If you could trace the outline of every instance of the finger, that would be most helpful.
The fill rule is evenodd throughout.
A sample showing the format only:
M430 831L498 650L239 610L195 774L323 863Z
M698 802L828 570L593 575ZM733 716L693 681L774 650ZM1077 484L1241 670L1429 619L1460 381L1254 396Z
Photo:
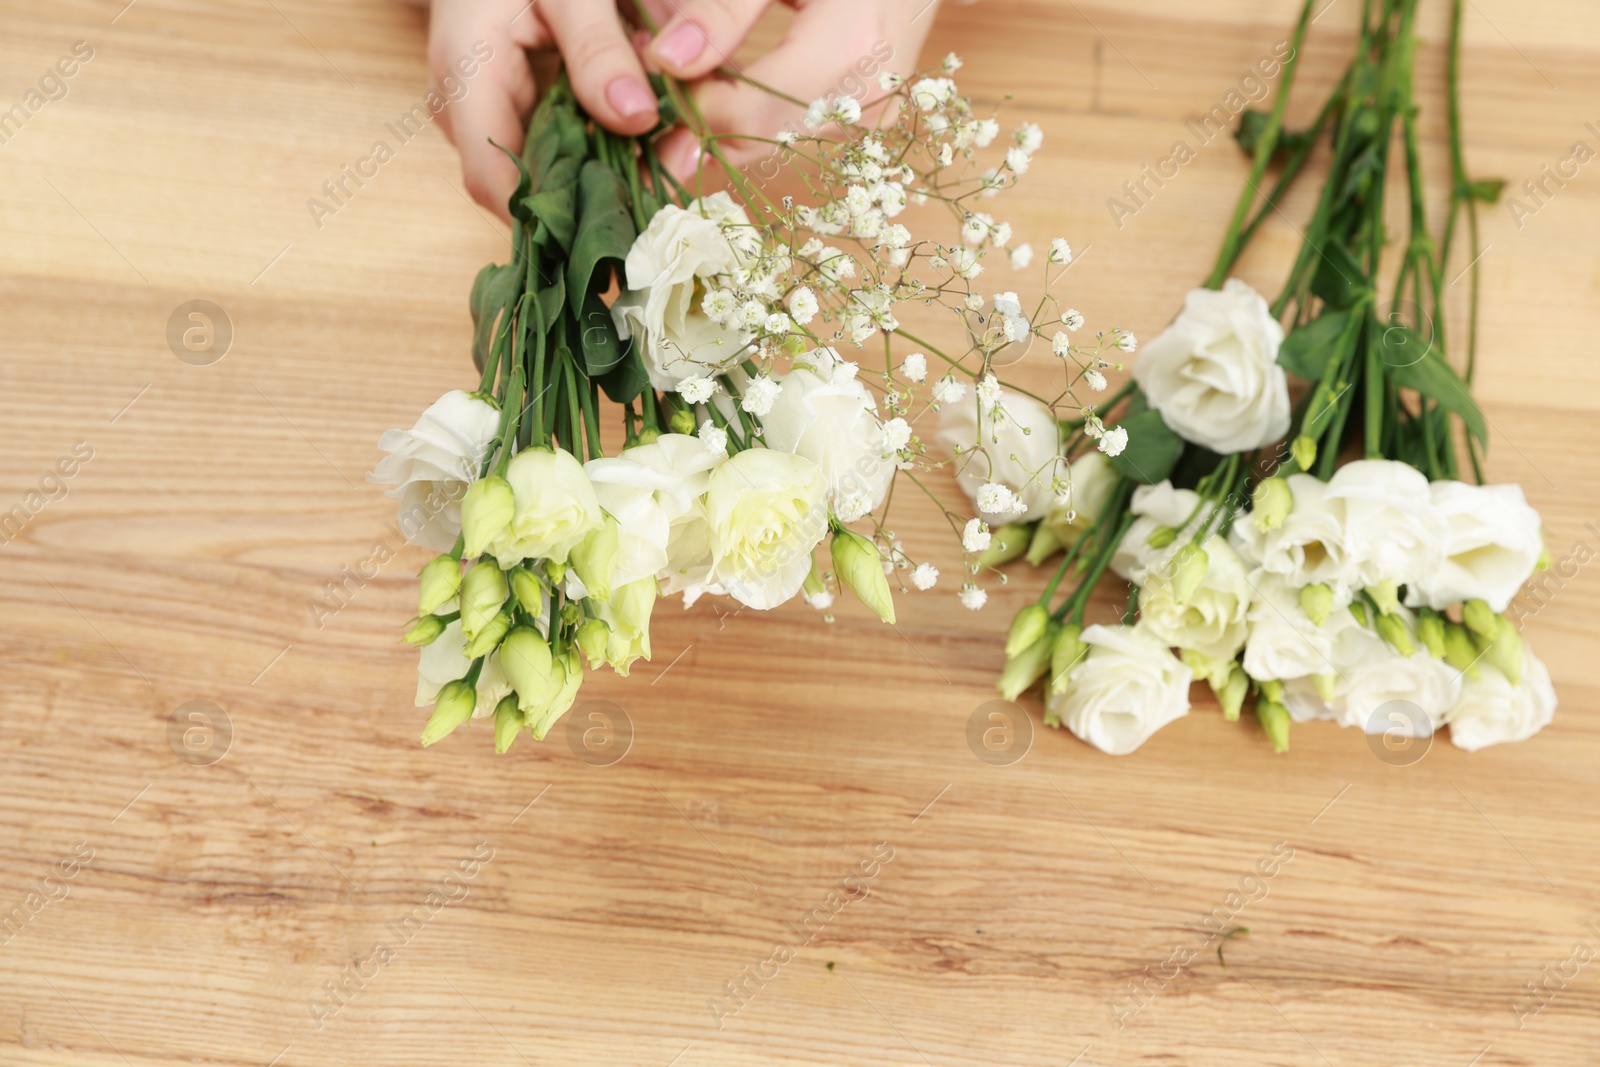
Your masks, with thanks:
M771 0L685 0L656 36L648 54L664 71L680 79L691 79L703 76L729 60Z
M544 7L543 15L556 39L576 96L590 114L605 127L623 135L647 132L657 121L656 99L611 0L559 0Z
M446 110L452 113L451 124L455 142L461 154L463 182L469 194L478 202L509 223L510 217L508 202L521 180L517 167L496 144L513 153L520 153L524 136L524 120L527 110L522 91L495 84L485 84L481 89L454 103ZM525 79L527 99L533 96L533 81L525 60L519 57Z

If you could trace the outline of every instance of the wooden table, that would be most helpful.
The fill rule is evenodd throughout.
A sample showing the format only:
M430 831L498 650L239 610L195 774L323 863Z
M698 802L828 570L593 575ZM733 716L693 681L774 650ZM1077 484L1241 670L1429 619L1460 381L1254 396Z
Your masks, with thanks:
M968 748L968 722L993 695L1002 628L1036 581L1024 571L977 616L944 593L905 598L897 630L846 607L831 627L802 605L764 616L710 603L657 616L654 660L625 681L595 675L584 692L632 724L631 750L610 765L557 732L496 759L482 729L422 752L411 653L395 644L424 552L399 544L389 501L363 482L378 434L468 378L466 288L478 266L505 253L503 233L463 197L453 152L434 129L412 140L319 229L305 203L425 91L422 15L381 0L138 0L10 0L0 5L0 104L13 104L81 39L94 55L0 150L1 508L24 503L29 521L0 551L5 603L0 631L0 912L24 908L0 946L0 1062L10 1065L836 1064L1590 1065L1597 1061L1600 929L1595 654L1600 577L1580 565L1527 627L1563 698L1555 725L1531 742L1467 755L1441 740L1421 762L1397 767L1331 724L1297 729L1287 757L1204 706L1123 760L1039 726L1023 759L991 766ZM1092 322L1153 336L1208 266L1245 163L1219 138L1119 227L1107 205L1288 32L1288 1L987 2L942 11L926 54L963 53L965 88L1045 127L1046 149L1006 212L1036 247L1061 232L1081 251L1069 292ZM1600 396L1594 348L1600 287L1600 164L1590 163L1518 227L1504 205L1485 212L1483 400L1495 479L1521 481L1543 514L1557 559L1600 547L1600 476L1588 447ZM1600 24L1593 3L1474 0L1467 13L1466 95L1472 169L1519 185L1599 136ZM220 304L233 331L226 357L204 366L173 358L168 318L192 299ZM1344 0L1319 22L1306 56L1304 105L1335 73L1360 5ZM1440 149L1443 4L1428 2L1419 72L1431 153ZM1241 270L1266 284L1298 240L1288 220L1276 220ZM210 702L216 734L175 737L172 719L190 701ZM902 536L939 545L927 510L905 520ZM1544 1010L1517 1016L1528 982L1548 984ZM1249 927L1219 954L1208 928Z

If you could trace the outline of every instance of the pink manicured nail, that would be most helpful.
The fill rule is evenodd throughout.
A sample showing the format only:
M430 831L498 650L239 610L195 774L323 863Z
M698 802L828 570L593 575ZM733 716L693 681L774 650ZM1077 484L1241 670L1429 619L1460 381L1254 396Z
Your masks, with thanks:
M682 181L686 181L697 172L703 154L699 142L692 137L685 137L680 147L672 149L669 158L663 160L669 170Z
M668 64L675 67L683 67L695 60L705 48L707 41L704 31L693 22L684 22L656 40L651 48L655 55Z
M606 99L621 118L628 118L654 111L656 107L655 98L643 84L627 76L619 76L610 82L605 91Z

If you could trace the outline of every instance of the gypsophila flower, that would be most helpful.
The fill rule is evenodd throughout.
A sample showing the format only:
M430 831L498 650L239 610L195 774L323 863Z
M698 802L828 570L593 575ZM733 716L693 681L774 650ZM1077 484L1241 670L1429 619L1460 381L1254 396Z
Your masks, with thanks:
M911 581L916 588L923 591L933 588L936 583L940 573L937 568L928 563L921 563L916 566L911 575Z
M1121 333L1116 342L1116 347L1122 351L1127 353L1131 353L1135 351L1137 347L1137 341L1135 336L1129 333Z
M712 421L707 418L699 427L698 436L709 452L716 453L727 453L728 436L725 430L716 427Z
M1068 308L1062 315L1062 321L1068 330L1075 332L1083 327L1085 320L1081 313L1075 309Z
M951 251L949 262L950 267L956 275L966 280L971 280L975 278L981 273L983 268L978 262L977 254L969 248L960 247Z
M781 392L781 384L767 375L757 375L746 384L740 406L745 411L758 417L765 416L770 412L775 401Z
M1069 264L1072 260L1072 253L1069 243L1063 238L1058 237L1051 240L1048 256L1049 262L1057 264Z
M959 402L965 394L967 385L950 375L946 375L933 385L933 394L936 401L945 404L953 404Z
M976 386L976 392L981 408L986 412L992 411L999 403L1001 398L1001 385L996 376L991 373L984 376Z
M825 588L814 593L804 593L807 603L815 609L821 611L830 609L834 601L834 594Z
M1042 143L1042 131L1035 123L1024 123L1013 132L1013 139L1020 150L1030 155L1038 150Z
M788 129L784 129L779 132L775 138L781 145L790 146L797 142L799 138L795 131Z
M1091 369L1084 373L1084 380L1090 390L1097 392L1104 391L1107 387L1107 382L1103 374L1099 370Z
M987 524L981 518L972 518L966 523L962 533L962 544L965 551L972 554L981 553L989 548L992 536Z
M893 71L885 70L879 74L878 83L880 88L886 92L891 92L904 84L904 77Z
M1021 270L1026 268L1032 263L1033 251L1030 244L1025 243L1011 250L1010 255L1011 266L1015 270Z
M970 293L963 300L964 305L968 310L975 311L980 311L984 305L984 301L980 294Z
M905 448L909 442L911 435L911 428L904 418L896 417L883 424L884 440L887 452L897 452Z
M789 312L795 322L801 325L809 324L814 318L818 311L818 302L814 292L808 287L803 286L798 288L791 293L788 302Z
M844 495L838 499L835 505L835 515L838 520L844 523L852 523L859 520L871 510L872 503L869 497L861 492L853 492Z
M984 148L991 144L998 135L1000 128L998 122L992 119L986 119L977 121L973 144L979 148Z
M988 598L986 591L974 585L968 584L963 586L959 596L961 604L969 610L977 611L984 607Z
M1108 456L1116 456L1121 454L1127 446L1128 438L1128 432L1125 428L1118 426L1103 432L1099 439L1098 446L1100 450Z
M942 70L947 74L953 74L959 70L963 65L962 61L954 52L950 52L944 58L941 64Z
M793 330L793 324L788 315L779 312L768 315L763 325L766 333L772 336L781 337L790 334Z
M829 373L830 384L836 387L842 387L854 380L860 367L856 362L843 360L831 349L818 350L832 353L835 361Z
M979 489L975 497L975 503L979 511L992 515L1002 515L1024 511L1026 507L1009 487L997 482L986 482Z
M922 353L914 353L905 357L901 365L901 374L909 382L920 384L925 380L927 368L926 359Z
M938 153L938 162L941 167L947 167L951 165L953 160L954 149L950 143L944 143L940 145Z
M979 214L973 213L967 215L963 223L962 232L963 239L971 244L979 244L988 237L991 229L990 222Z
M735 312L737 302L734 294L724 289L713 289L707 291L701 302L701 312L715 323L722 324Z
M1070 337L1065 331L1058 331L1052 337L1051 346L1053 354L1064 359L1070 354L1071 346Z
M1027 152L1020 148L1012 148L1007 151L1006 158L1006 165L1014 173L1018 175L1026 173L1031 162L1030 157Z
M956 85L949 78L924 78L913 84L910 90L910 97L915 106L926 113L944 105L954 97Z
M994 302L996 314L1002 317L1002 326L1005 338L1010 342L1019 341L1031 333L1031 322L1023 315L1020 301L1014 291L995 295Z
M696 375L685 379L677 385L677 390L686 402L692 405L704 403L719 390L719 384L715 379Z

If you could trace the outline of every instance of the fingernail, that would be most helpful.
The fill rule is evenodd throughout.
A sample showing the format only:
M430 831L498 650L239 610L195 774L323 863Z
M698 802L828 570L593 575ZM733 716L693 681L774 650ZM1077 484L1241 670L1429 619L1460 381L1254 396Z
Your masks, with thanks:
M686 180L697 171L703 154L700 143L692 137L685 137L681 145L670 150L670 158L664 160L669 171L682 180Z
M622 118L630 118L656 110L656 99L645 86L633 78L626 76L620 76L610 81L604 93L608 102Z
M652 50L656 56L670 65L681 68L696 59L706 47L707 39L702 29L694 23L685 21L660 37L653 43Z

